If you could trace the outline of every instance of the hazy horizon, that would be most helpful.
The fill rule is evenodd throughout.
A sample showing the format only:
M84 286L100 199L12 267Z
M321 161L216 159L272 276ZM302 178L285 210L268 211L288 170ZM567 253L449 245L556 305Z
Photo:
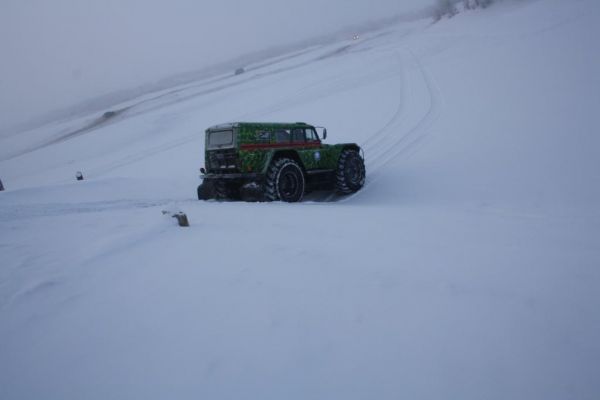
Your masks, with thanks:
M0 47L3 53L0 74L0 132L59 109L73 106L98 96L155 82L175 75L208 67L242 55L333 33L346 27L421 9L432 4L434 0L378 0L376 6L365 0L334 0L323 4L315 0L306 0L301 3L266 0L243 2L232 0L199 3L191 0L159 1L128 0L80 3L74 0L57 0L51 3L40 0L21 1L7 0L0 5Z

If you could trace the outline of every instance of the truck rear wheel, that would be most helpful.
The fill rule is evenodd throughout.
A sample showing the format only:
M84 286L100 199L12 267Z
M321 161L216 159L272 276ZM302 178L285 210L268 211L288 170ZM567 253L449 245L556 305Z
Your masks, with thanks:
M250 202L260 202L265 201L265 191L263 185L256 182L250 182L245 184L240 187L240 196L243 201Z
M339 193L348 194L358 191L364 185L366 173L363 159L356 150L347 149L342 151L338 163L338 167L336 173L336 189Z
M214 185L215 198L218 200L240 200L240 195L239 186L232 182L228 182L224 180L215 180Z
M305 179L302 169L295 160L287 158L281 158L272 162L267 173L265 189L265 198L270 201L280 200L287 202L297 202L301 200L304 194L305 188Z

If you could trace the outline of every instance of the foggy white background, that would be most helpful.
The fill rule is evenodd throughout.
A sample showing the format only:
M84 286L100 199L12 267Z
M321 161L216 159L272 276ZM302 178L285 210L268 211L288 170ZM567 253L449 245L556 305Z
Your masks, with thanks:
M350 25L379 19L417 10L432 4L434 0L254 0L250 1L234 0L204 1L182 0L1 0L0 8L0 134L16 130L16 126L48 112L80 103L96 96L149 83L176 74L200 69L247 53L335 32Z

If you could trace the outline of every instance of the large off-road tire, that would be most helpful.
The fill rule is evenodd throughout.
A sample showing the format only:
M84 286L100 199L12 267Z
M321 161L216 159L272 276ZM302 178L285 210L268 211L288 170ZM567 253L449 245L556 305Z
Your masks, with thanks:
M365 182L366 172L363 158L360 155L356 150L348 149L342 151L338 163L338 167L336 173L336 191L342 194L350 194L355 192L362 188Z
M301 200L304 194L305 188L305 178L301 166L295 161L288 158L280 158L272 162L268 169L266 178L265 191L265 199L269 201L274 201L279 200L287 202L297 202Z

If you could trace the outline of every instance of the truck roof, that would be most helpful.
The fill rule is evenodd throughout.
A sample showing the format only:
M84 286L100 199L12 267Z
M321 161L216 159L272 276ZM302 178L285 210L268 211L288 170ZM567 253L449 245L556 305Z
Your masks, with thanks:
M303 122L287 122L289 123L281 122L232 122L215 125L208 128L206 130L224 130L231 129L244 126L260 128L263 127L272 127L276 128L278 127L301 126L313 126L307 124Z

